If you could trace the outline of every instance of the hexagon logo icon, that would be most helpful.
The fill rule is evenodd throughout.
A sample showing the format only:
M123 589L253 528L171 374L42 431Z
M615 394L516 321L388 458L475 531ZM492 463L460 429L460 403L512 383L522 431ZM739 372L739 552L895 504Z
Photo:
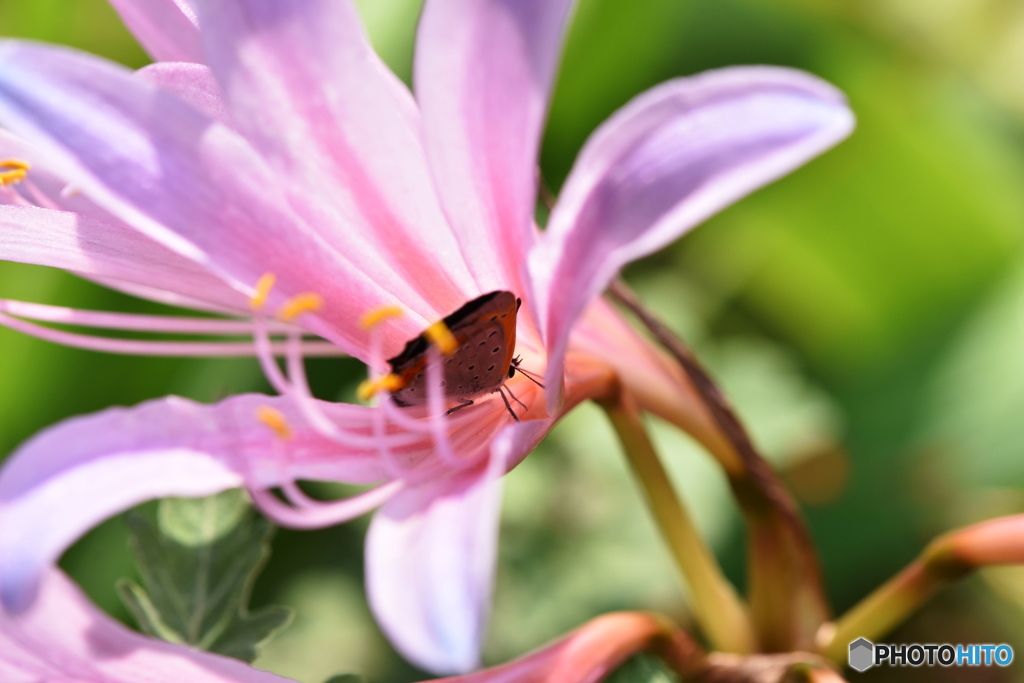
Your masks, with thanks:
M859 672L865 671L873 666L873 658L874 644L866 639L861 637L849 644L849 649L848 662L850 667Z

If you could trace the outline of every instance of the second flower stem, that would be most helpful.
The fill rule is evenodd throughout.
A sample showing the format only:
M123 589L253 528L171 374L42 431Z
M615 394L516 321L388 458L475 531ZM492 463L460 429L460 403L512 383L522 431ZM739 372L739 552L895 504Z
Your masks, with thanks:
M1012 564L1024 565L1024 515L1015 515L986 521L947 533L933 540L917 559L833 623L823 626L818 638L820 648L824 655L838 663L844 661L849 643L859 637L878 639L901 623L937 591L981 567Z
M620 393L616 400L601 403L621 441L633 471L643 487L648 504L667 543L673 558L689 586L695 615L715 650L747 654L755 649L755 639L746 607L731 584L724 576L713 554L701 537L688 512L677 495L647 433L635 403L627 394Z
M731 453L717 454L729 477L729 481L748 528L750 615L756 632L759 649L768 653L813 648L815 633L829 615L815 547L795 501L767 462L760 454L726 398L686 345L665 325L647 310L623 282L615 282L608 291L612 297L635 315L678 363L702 401L713 424L717 426Z

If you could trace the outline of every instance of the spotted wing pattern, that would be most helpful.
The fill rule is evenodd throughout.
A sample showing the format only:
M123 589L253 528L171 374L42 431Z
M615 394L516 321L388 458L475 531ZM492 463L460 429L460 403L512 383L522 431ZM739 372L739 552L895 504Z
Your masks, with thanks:
M515 349L516 319L521 301L508 291L494 291L476 298L443 319L458 344L455 353L444 358L444 380L442 386L446 397L468 401L478 396L498 390L508 378ZM404 379L404 386L392 395L398 405L420 405L426 403L426 366L429 341L422 333L408 342L401 353L388 361L392 372Z

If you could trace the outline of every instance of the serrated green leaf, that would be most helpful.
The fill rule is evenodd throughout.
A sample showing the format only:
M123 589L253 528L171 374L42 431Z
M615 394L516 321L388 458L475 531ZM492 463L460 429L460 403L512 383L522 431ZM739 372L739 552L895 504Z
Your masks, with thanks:
M149 598L148 594L136 583L127 579L121 579L117 584L118 593L124 603L135 618L143 632L170 642L182 642L179 635L163 621L158 611Z
M211 646L206 649L247 662L253 662L259 654L260 646L288 626L293 619L294 611L290 608L279 606L269 606L245 615L237 615Z
M156 524L137 511L126 516L132 550L141 576L141 586L127 581L119 585L120 595L144 631L168 641L183 643L247 661L255 660L260 646L290 621L291 613L287 608L269 607L250 614L247 605L253 583L269 554L269 538L274 530L267 521L253 513L243 498L234 492L194 501L179 499L162 501Z
M605 679L606 683L678 683L679 679L661 660L654 656L643 652L632 657L625 662L609 676Z

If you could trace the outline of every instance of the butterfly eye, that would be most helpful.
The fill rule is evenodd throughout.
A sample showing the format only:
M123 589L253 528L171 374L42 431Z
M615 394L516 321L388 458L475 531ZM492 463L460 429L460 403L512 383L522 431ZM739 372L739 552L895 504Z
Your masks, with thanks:
M514 377L516 369L515 364L511 365L510 366L508 372L508 377L510 378Z

